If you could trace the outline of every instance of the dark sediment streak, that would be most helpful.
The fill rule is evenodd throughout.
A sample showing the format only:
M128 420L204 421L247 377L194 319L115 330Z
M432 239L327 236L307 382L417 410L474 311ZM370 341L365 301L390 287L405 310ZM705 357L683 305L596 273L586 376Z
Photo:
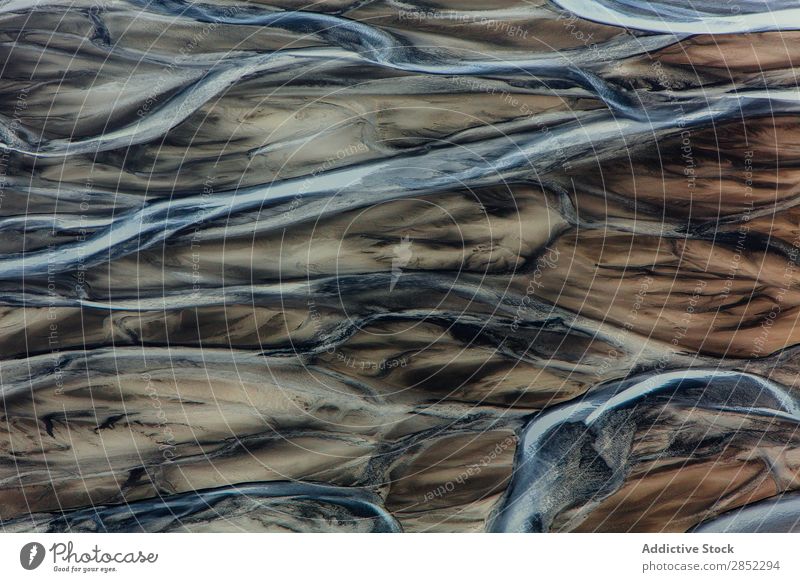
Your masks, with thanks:
M381 505L381 499L368 491L306 483L268 482L246 484L150 499L117 506L101 506L57 514L38 514L16 520L7 521L3 525L6 531L56 533L100 532L105 533L182 531L215 522L221 527L239 517L236 513L246 512L250 524L259 522L266 532L273 527L277 530L290 529L293 516L301 525L301 531L344 531L349 530L376 533L394 533L402 531L399 524ZM299 505L302 501L318 507L318 515L308 508L303 508L306 514L293 515L293 504Z

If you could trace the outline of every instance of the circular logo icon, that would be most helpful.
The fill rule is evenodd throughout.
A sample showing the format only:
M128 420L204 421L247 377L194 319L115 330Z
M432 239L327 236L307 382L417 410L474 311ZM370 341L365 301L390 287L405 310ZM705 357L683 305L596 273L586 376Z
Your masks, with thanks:
M35 542L30 542L23 546L20 552L20 562L23 568L27 570L33 570L40 566L45 557L45 549L42 544Z

